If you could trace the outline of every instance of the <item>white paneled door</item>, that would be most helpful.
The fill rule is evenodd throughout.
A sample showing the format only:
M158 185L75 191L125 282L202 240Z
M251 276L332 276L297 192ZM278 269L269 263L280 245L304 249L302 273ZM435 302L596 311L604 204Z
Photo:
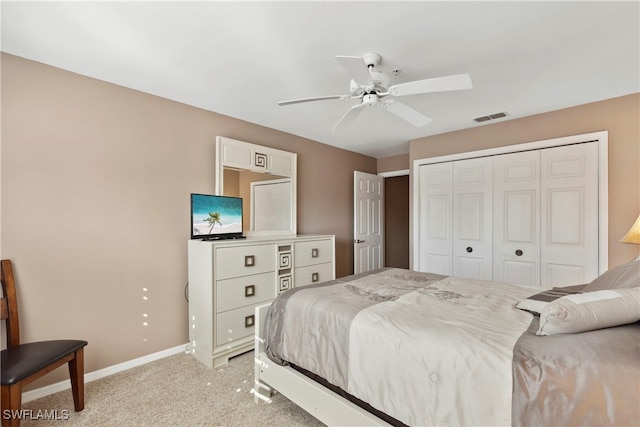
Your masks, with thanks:
M493 252L493 281L536 286L540 285L540 204L539 200L540 186L540 150L500 155L493 158L494 201L493 220L494 243Z
M541 151L541 285L545 287L586 283L598 276L598 147L596 142L552 148Z
M457 161L453 165L453 276L473 279L492 280L492 180L492 158L486 157L473 159Z
M453 162L447 162L424 165L419 168L419 183L420 193L418 213L420 218L418 234L420 258L417 270L450 276L452 272L452 255L453 239L452 234Z
M492 280L492 224L491 220L492 198L491 157L453 162L438 163L421 166L419 170L420 200L419 212L420 218L419 236L420 248L419 271L475 279Z
M384 267L384 177L362 172L354 171L354 273L360 273Z

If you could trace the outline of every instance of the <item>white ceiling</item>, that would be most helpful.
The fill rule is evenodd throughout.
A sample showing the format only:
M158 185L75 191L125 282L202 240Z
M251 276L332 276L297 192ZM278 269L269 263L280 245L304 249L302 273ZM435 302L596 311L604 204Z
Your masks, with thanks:
M188 2L23 2L2 1L2 48L4 52L318 141L375 157L408 153L408 140L480 125L473 118L503 111L508 112L507 120L623 95L640 91L640 10L638 1L503 2L366 1L332 2L226 2L210 1ZM356 100L331 100L278 107L277 101L314 96L348 94L350 77L333 57L337 55L361 56L369 51L382 54L382 70L402 69L391 84L468 72L473 82L473 90L406 96L400 101L432 118L433 122L420 129L379 108L364 110L350 128L332 131L333 126Z

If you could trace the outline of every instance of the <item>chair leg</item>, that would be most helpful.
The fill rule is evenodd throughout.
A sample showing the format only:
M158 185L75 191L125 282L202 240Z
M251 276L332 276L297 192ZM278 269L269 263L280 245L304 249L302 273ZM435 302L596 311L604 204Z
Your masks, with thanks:
M75 411L78 412L84 410L84 357L83 348L81 348L75 352L75 357L68 363Z
M20 424L19 412L21 408L21 402L22 392L21 385L20 383L12 385L5 385L1 386L1 423L2 427L18 427Z

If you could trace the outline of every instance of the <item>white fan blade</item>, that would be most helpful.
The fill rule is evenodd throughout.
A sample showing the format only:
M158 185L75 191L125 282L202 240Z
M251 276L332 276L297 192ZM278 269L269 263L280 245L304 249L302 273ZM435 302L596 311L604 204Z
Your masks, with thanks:
M413 109L402 103L392 100L388 100L382 103L382 107L413 125L417 127L422 127L430 123L432 119Z
M299 103L318 101L326 100L339 99L343 99L360 98L358 97L353 97L349 95L331 95L329 96L325 96L306 98L290 100L283 101L279 101L277 104L281 106L294 104Z
M369 72L367 65L362 57L346 56L335 56L336 59L356 83L359 86L365 88L373 88L375 85Z
M472 87L472 82L470 76L467 74L461 74L459 75L455 75L409 82L391 86L388 91L390 95L397 96L409 95L447 91L471 89Z
M362 110L365 106L362 104L358 104L351 107L341 118L336 124L331 131L335 131L339 126L342 127L348 126L352 123Z

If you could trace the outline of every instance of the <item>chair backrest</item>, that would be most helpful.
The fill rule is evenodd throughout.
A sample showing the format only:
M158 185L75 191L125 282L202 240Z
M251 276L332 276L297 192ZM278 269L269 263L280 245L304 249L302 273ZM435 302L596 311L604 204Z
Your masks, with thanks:
M11 260L1 260L1 274L2 296L0 303L0 309L1 319L6 321L7 341L7 347L12 347L20 344L20 340L18 314L18 308L13 270Z

